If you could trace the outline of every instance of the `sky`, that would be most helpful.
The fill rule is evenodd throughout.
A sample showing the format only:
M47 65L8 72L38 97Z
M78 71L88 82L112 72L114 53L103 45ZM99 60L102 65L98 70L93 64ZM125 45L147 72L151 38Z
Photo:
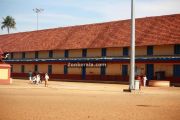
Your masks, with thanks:
M44 9L39 15L39 30L43 29L47 29L61 27L88 24L106 22L119 20L130 19L131 13L131 0L0 0L0 23L2 23L4 17L8 16L12 16L16 22L16 29L9 31L12 33L22 32L29 31L33 31L37 29L37 20L36 13L32 10L35 8L39 8ZM135 14L136 18L165 15L174 14L180 14L180 0L135 0ZM7 29L1 30L0 28L0 34L7 34Z

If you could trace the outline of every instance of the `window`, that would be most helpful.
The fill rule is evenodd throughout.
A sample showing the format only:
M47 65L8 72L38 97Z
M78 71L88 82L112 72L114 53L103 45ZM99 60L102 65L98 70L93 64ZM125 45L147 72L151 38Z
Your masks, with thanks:
M52 74L52 65L48 65L48 74Z
M66 65L64 65L64 73L65 75L68 74L68 66Z
M123 77L128 76L128 65L122 65L122 75Z
M38 52L37 50L35 53L35 58L38 58L39 57Z
M24 73L25 69L25 66L23 65L21 65L21 73Z
M53 50L49 51L49 58L53 58L53 51L51 51Z
M82 78L83 80L86 79L86 66L82 66Z
M123 56L128 56L128 47L123 47Z
M101 66L101 75L105 75L106 73L106 67L105 66Z
M13 73L13 65L11 65L11 73Z
M174 77L180 77L180 64L177 64L173 66L174 68L173 69L173 73Z
M67 50L65 50L64 57L67 58L68 58L69 54L69 51Z
M14 59L14 55L15 54L11 53L11 59Z
M82 53L82 57L86 57L87 55L87 49L83 49Z
M102 48L102 57L105 57L106 55L106 48Z
M38 72L38 65L35 65L34 67L34 71L37 72Z
M153 55L153 46L147 46L147 55Z
M25 52L23 52L22 55L22 59L25 59Z
M154 64L146 64L146 75L148 80L153 80L154 78Z
M178 45L174 45L174 54L180 54L180 44L176 44Z

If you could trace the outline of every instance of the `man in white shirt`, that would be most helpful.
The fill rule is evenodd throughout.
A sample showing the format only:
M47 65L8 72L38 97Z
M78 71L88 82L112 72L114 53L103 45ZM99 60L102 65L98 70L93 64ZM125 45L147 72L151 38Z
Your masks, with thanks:
M40 76L41 75L37 74L36 79L36 84L38 85L40 82Z
M49 76L47 72L45 75L45 88L47 86L48 88L48 84Z
M144 88L146 86L147 78L145 74L143 77Z

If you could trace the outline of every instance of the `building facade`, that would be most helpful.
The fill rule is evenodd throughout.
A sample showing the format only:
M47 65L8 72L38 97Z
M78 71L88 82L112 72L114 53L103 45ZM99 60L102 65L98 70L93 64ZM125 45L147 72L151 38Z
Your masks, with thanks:
M128 81L130 69L130 46L130 23L129 19L124 21L118 21L106 23L87 25L68 27L37 31L4 35L0 35L0 46L3 51L10 54L8 59L3 60L11 65L11 76L15 78L24 77L28 77L28 72L38 72L42 74L49 73L51 79L63 79L86 80L97 80L120 81ZM148 80L168 80L172 83L176 83L180 82L180 23L179 25L180 15L167 15L169 16L164 16L145 18L137 19L136 28L136 75L147 75Z

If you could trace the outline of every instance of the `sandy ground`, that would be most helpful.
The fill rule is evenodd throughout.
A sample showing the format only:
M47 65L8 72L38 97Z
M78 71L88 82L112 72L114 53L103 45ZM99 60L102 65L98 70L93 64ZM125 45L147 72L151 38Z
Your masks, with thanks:
M139 92L135 92L131 93L123 92L123 89L128 88L128 85L112 84L87 83L65 82L49 82L49 87L45 89L44 84L39 85L35 85L29 84L27 80L13 80L13 84L9 85L0 85L0 120L180 120L180 88L175 87L165 88L159 88L148 87L144 88Z

